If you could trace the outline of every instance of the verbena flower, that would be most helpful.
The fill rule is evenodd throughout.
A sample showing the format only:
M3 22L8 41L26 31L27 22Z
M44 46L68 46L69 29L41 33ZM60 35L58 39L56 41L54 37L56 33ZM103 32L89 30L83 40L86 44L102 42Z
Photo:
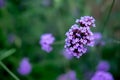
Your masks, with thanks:
M101 71L97 71L93 77L92 76L91 80L114 80L112 75L108 72Z
M95 27L95 19L91 16L85 16L81 17L81 18L76 20L76 23L79 23L81 27Z
M104 71L108 71L110 68L110 64L106 61L100 61L98 65L97 66L97 70Z
M18 69L19 74L23 75L27 75L31 72L32 68L32 67L30 63L28 58L23 58L20 63Z
M104 46L105 45L105 41L102 40L102 34L99 32L95 32L93 36L94 36L95 41L95 45L98 46Z
M65 74L60 75L57 79L58 80L77 80L75 71L70 71Z
M81 55L82 57L82 54L86 53L87 48L85 47L88 46L94 46L94 39L93 34L90 29L89 27L79 27L79 25L75 24L68 30L70 31L66 32L67 39L66 37L65 42L65 48L69 51L71 55L76 56L78 59Z
M55 39L52 34L48 33L49 34L43 34L41 37L39 42L42 48L42 50L43 50L49 53L51 50L52 52L52 47L51 46L55 40Z

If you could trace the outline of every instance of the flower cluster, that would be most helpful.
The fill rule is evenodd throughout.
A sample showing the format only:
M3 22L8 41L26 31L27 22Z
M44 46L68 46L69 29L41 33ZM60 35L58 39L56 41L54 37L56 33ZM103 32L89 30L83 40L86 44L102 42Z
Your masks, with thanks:
M57 79L58 80L77 80L75 71L71 71L73 70L70 71L65 74L60 75Z
M23 58L20 63L19 66L18 70L19 74L23 75L27 75L31 72L32 68L31 64L30 63L28 58Z
M97 71L94 76L93 76L91 80L114 80L112 75L108 72L101 71Z
M110 64L106 61L100 61L96 68L98 69L96 70L103 71L108 71L110 68Z
M76 20L76 23L79 23L81 27L92 27L90 26L95 27L95 19L93 17L89 16L83 16L85 17L81 17L81 18Z
M100 61L96 68L97 68L97 70L91 79L92 80L114 80L114 79L111 73L107 72L110 68L110 64L106 61L102 61L104 60Z
M39 43L42 47L42 51L43 50L49 53L51 50L52 52L52 47L51 46L53 43L55 39L52 35L53 34L47 33L49 34L43 34L40 39Z
M85 17L81 17L81 19L77 19L76 22L80 24L75 24L70 28L68 32L66 32L67 39L66 37L65 42L65 48L69 51L71 55L76 56L78 59L81 55L82 57L82 54L86 53L87 49L86 45L87 46L94 46L94 39L93 34L90 29L90 26L94 26L93 27L95 26L94 22L95 22L94 18L86 16Z

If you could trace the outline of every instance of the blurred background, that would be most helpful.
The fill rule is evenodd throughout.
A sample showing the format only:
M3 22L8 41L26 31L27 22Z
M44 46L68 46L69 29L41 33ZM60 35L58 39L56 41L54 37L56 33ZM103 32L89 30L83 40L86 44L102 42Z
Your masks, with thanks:
M113 75L114 79L115 80L120 80L120 0L115 0L115 3L112 9L111 14L106 24L105 21L108 14L113 0L0 0L0 56L4 54L4 52L9 50L12 49L16 49L15 53L9 56L2 60L2 61L16 76L20 78L20 80L64 80L62 79L58 79L60 75L64 74L70 71L74 71L75 77L76 75L77 80L90 80L91 76L96 72L96 69L98 65L101 61L105 61L109 64L109 68L108 72L109 72ZM50 53L47 53L41 49L41 45L39 43L40 38L42 34L48 33L52 33L55 38L55 42L57 42L64 41L66 37L65 34L72 25L75 24L75 20L85 15L89 15L94 17L96 20L96 27L91 29L93 32L98 33L102 36L100 38L96 43L95 47L91 48L88 49L87 53L78 59L72 57L68 58L68 56L66 57L64 50L64 43L52 45L53 49ZM28 73L24 74L21 74L18 70L19 66L22 64L21 61L27 58L27 63L30 69L28 69ZM14 78L0 66L0 80L14 80ZM88 79L86 77L87 75Z

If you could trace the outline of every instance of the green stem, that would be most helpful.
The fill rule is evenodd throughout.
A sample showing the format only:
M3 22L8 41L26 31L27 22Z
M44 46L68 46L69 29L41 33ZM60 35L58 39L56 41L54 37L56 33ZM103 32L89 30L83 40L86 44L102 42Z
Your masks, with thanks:
M109 11L105 20L103 24L104 28L103 29L103 33L105 29L105 28L107 25L108 21L110 17L111 12L115 2L115 0L113 0L110 7Z
M11 49L3 53L3 55L0 55L0 61L13 54L13 52L14 54L16 50L15 49Z
M4 64L4 62L3 64L0 60L0 64L12 77L16 80L20 80L17 76L10 71Z

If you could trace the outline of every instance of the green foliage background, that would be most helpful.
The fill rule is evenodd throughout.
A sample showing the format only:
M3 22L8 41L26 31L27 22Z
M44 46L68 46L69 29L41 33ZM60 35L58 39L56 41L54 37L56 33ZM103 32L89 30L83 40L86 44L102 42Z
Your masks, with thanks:
M106 26L104 26L104 22L108 13L110 7L112 2L112 0L4 0L5 2L3 7L0 7L0 56L6 51L12 48L16 49L16 52L12 55L2 60L7 67L16 75L22 80L56 80L56 79L59 75L64 73L68 71L69 70L74 70L76 71L78 80L84 80L85 76L84 75L86 71L88 71L95 72L95 68L99 61L102 60L107 60L110 64L111 66L110 71L113 75L115 79L115 80L119 80L120 78L120 21L120 7L119 5L120 1L118 0L115 1L115 4L112 10L110 17ZM64 43L62 44L57 45L53 45L54 50L50 53L47 53L42 50L41 51L41 46L39 44L39 40L41 35L45 33L51 33L55 36L56 40L56 42L63 41L64 41L66 31L74 24L76 19L86 15L89 15L94 17L96 20L96 27L91 29L94 32L101 32L103 36L104 41L106 42L105 46L97 46L89 49L89 51L79 59L75 58L71 60L67 60L61 53L64 47ZM19 65L20 60L25 57L29 58L32 65L32 72L27 76L22 76L18 74L17 69ZM14 80L4 69L0 66L0 80ZM14 42L10 44L8 36L13 34L14 38Z

